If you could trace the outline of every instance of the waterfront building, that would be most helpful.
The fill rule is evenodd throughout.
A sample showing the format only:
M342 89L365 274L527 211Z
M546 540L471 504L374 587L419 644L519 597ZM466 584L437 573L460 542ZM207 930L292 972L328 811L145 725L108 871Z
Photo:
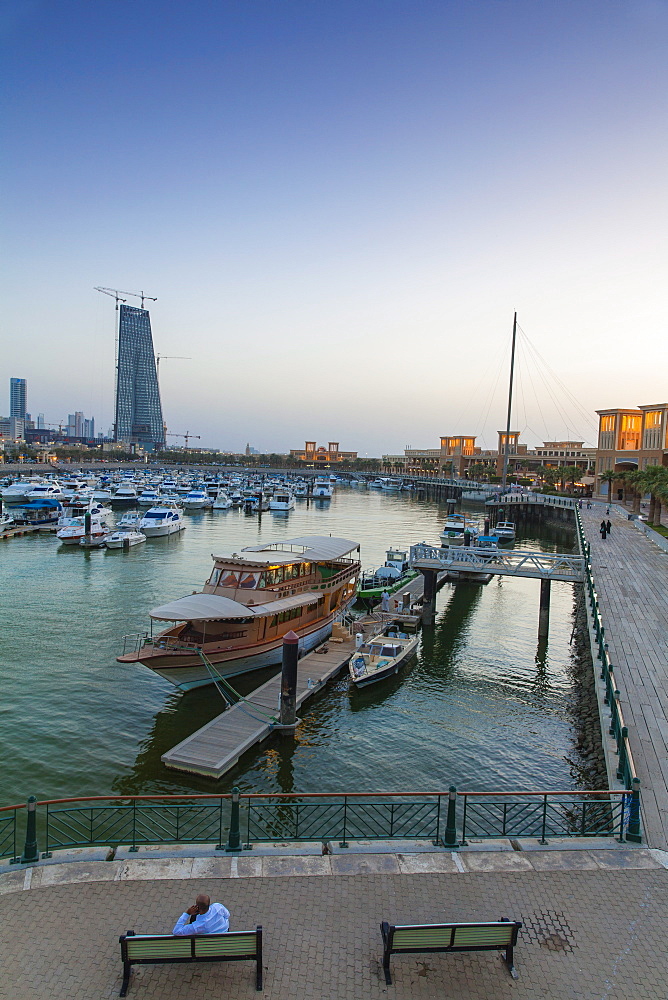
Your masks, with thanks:
M26 421L27 405L27 380L18 378L10 378L10 417L15 418Z
M11 416L9 417L0 417L0 438L5 442L21 442L25 440L25 420L21 418Z
M358 456L357 452L340 451L338 442L329 442L327 449L323 446L317 447L316 441L306 441L304 449L290 449L290 458L317 466L342 463L356 460Z
M600 475L608 471L645 470L649 467L657 465L668 466L668 403L640 405L636 408L615 408L596 411L599 417L599 429L596 462L596 491L600 492Z
M121 303L119 323L115 421L114 436L115 441L138 446L149 452L163 449L165 445L165 435L149 311Z
M483 449L476 446L474 436L461 435L440 437L441 447L437 449L415 449L407 447L402 455L382 455L382 470L389 474L428 477L476 478L476 471L470 472L472 466L487 466L490 472L497 476L502 475L506 437L506 431L499 431L497 449ZM520 441L520 431L511 431L508 437L508 474L514 477L535 475L539 467L575 466L580 470L585 480L594 471L596 459L596 448L587 448L582 441L543 442L542 446L532 449Z

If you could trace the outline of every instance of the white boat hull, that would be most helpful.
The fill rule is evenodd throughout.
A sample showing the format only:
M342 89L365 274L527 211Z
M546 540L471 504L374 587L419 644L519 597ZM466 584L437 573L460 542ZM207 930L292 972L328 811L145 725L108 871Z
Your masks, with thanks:
M165 524L153 526L143 526L140 530L148 537L159 537L166 536L177 533L185 529L186 525L181 522L169 522Z

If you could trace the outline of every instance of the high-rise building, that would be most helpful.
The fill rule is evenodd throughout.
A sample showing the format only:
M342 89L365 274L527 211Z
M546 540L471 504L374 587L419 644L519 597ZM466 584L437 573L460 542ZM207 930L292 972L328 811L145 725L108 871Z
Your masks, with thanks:
M10 378L10 417L18 418L22 420L26 420L27 402L27 383L26 379Z
M114 440L121 442L137 444L149 451L164 449L165 436L149 314L148 310L121 304L119 324L115 424Z
M45 420L44 413L39 413L37 417L36 428L39 429L45 429L46 425L45 424Z

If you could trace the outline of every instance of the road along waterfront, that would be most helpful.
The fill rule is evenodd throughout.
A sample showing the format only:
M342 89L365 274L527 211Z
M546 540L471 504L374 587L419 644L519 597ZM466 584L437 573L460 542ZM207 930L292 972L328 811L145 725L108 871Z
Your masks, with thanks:
M487 585L446 586L439 595L436 628L423 634L419 655L400 675L377 687L353 692L343 676L309 704L293 742L272 736L219 782L165 770L159 756L221 711L221 704L210 688L181 695L141 666L114 663L124 634L145 629L148 609L200 589L211 569L211 553L301 534L333 534L361 541L363 566L381 566L387 547L437 541L445 516L445 504L398 495L339 488L329 504L302 503L288 516L249 517L237 511L188 514L188 529L181 535L152 540L128 552L83 551L59 546L51 535L10 539L0 550L3 579L2 614L7 638L3 649L3 728L10 767L0 777L1 802L21 801L32 791L41 799L73 795L228 791L235 783L245 791L434 789L454 783L466 790L596 787L596 755L583 740L576 646L569 644L574 624L573 585L554 583L548 647L537 645L538 581L503 578ZM566 551L575 543L571 531L555 529L518 537L517 547ZM269 675L265 672L236 680L241 691L250 691Z

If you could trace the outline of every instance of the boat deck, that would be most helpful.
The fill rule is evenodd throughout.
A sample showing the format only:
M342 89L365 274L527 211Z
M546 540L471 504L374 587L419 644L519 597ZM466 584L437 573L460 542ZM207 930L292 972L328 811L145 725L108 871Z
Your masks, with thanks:
M277 730L279 696L281 689L281 671L256 690L244 701L227 710L162 756L162 761L168 767L218 779L237 762L243 753ZM312 695L318 691L348 663L355 649L354 639L350 638L343 641L331 639L317 650L299 659L296 698L297 709Z

